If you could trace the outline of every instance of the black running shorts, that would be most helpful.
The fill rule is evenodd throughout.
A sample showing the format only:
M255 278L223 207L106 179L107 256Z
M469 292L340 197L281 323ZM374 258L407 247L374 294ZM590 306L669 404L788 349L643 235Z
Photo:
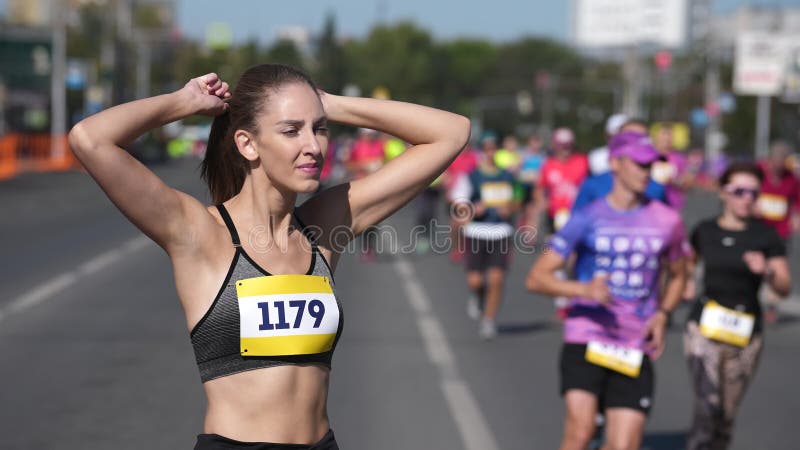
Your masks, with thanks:
M630 408L649 414L653 403L654 385L654 375L651 361L647 355L644 356L640 373L638 377L634 378L594 364L587 361L585 357L586 345L565 343L562 349L560 365L561 391L562 397L568 390L575 389L587 391L597 396L601 409L610 408Z
M318 442L312 445L296 444L283 444L259 442L242 442L231 439L215 434L202 434L198 435L196 444L193 450L236 450L240 449L245 450L339 450L332 430L329 430L323 438Z
M466 237L464 242L465 246L465 262L467 271L478 271L483 272L490 268L499 268L504 270L508 268L509 262L510 248L512 243L510 238L503 238L494 240L482 239L478 239Z

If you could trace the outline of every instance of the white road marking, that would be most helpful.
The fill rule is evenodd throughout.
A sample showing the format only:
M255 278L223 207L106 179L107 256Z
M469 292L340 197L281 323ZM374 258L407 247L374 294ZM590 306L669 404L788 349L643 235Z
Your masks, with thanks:
M460 433L464 450L498 450L499 446L471 390L460 374L454 355L443 332L444 328L431 308L431 303L422 285L416 278L413 267L408 261L397 256L394 265L399 275L409 303L414 311L427 354L432 363L439 369L441 386L451 414Z
M83 278L91 275L120 260L125 256L142 248L151 241L143 236L139 236L129 240L117 247L97 255L79 265L77 269L60 274L11 301L4 307L0 307L0 322L12 315L21 313L28 310L53 298L58 293L70 287Z

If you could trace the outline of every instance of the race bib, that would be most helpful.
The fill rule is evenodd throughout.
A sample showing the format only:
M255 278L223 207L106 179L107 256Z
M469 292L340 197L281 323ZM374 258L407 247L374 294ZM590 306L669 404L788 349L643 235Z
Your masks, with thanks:
M766 194L762 193L757 200L757 208L762 217L771 220L780 221L786 218L788 211L788 203L785 197L772 194Z
M751 337L755 321L753 315L726 308L720 305L711 299L706 304L703 309L700 321L700 333L707 338L726 343L742 347L746 346L749 342Z
M633 378L637 378L640 372L644 354L642 350L623 347L612 344L591 341L587 344L585 356L587 361L593 364L605 367Z
M338 330L339 309L328 277L304 275L274 275L238 280L236 284L240 317L240 352L242 356L275 356L313 354L329 351L332 347Z
M560 230L569 221L570 215L570 210L566 209L559 209L554 216L554 222L553 220L555 231Z
M482 184L480 189L481 193L481 200L487 207L504 206L511 202L513 198L513 188L511 184L507 182L488 182Z
M658 161L653 164L651 170L651 178L655 181L660 184L668 184L676 177L677 173L677 169L675 165L671 163L663 161Z
M533 184L537 181L539 177L540 171L539 169L523 169L519 172L518 177L519 181L524 183Z

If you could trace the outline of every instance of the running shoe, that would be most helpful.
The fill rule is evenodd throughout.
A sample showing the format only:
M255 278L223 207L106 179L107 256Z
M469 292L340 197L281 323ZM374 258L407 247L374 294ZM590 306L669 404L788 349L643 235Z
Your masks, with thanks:
M476 295L473 294L468 297L467 303L467 313L468 317L474 320L478 320L482 314L480 303Z
M494 320L484 319L480 321L479 330L479 335L482 340L489 340L494 339L497 335L497 328Z

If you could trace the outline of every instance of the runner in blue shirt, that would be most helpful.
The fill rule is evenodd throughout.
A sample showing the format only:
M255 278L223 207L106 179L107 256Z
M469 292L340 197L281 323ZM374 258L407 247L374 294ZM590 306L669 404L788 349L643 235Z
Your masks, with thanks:
M607 195L611 192L613 184L613 176L611 172L605 172L590 176L583 182L572 208L572 211L576 211ZM666 190L665 186L650 179L644 193L645 198L657 200L666 203ZM647 127L645 123L638 119L630 119L619 128L619 132L635 132L647 135Z

